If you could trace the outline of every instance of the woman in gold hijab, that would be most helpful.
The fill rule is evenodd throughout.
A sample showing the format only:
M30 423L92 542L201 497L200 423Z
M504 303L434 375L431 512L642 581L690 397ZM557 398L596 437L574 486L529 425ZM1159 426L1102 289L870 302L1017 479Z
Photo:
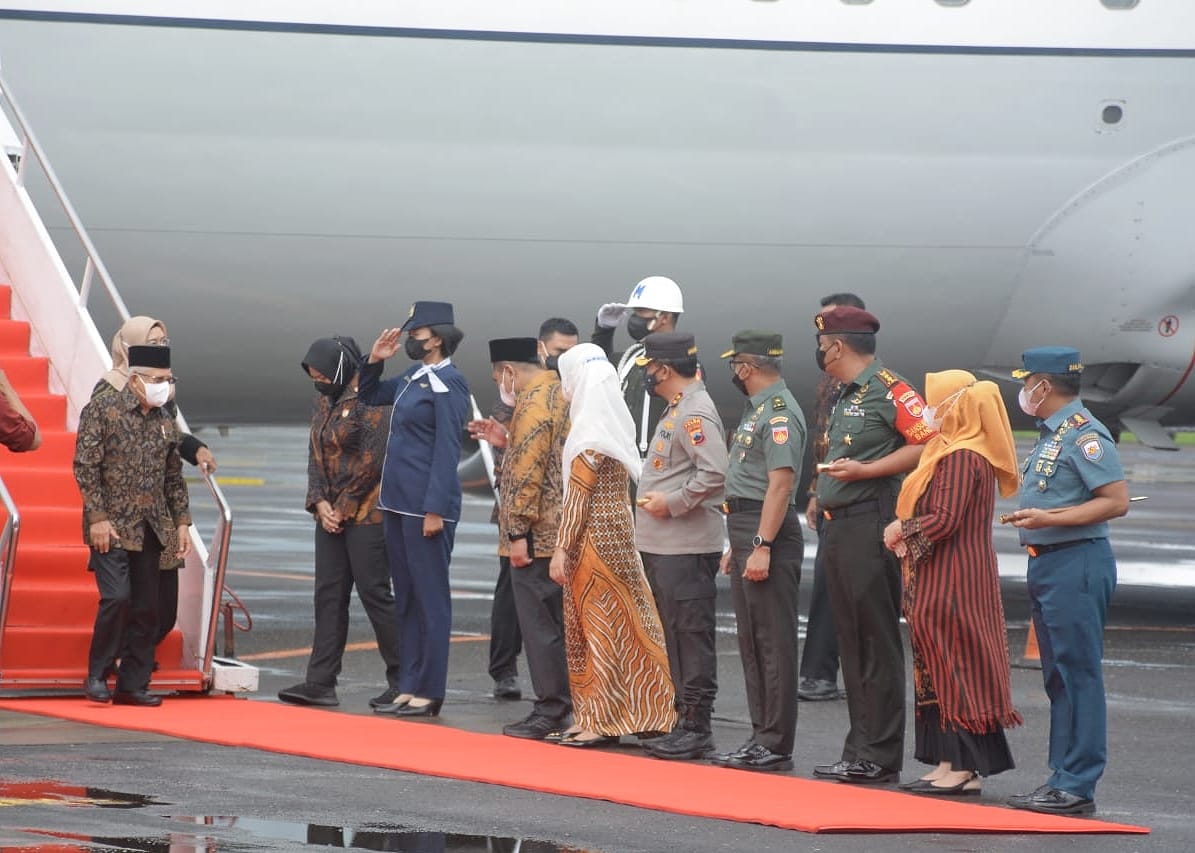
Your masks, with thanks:
M910 627L914 664L916 759L936 767L924 776L900 787L917 793L943 795L979 794L979 776L992 775L1014 767L1004 730L1023 721L1012 705L1007 638L991 531L997 487L1004 497L1017 493L1019 480L1015 448L1007 413L997 386L960 369L927 374L925 422L939 432L926 445L918 466L904 482L897 504L897 519L884 530L885 545L902 558L904 577L903 612Z

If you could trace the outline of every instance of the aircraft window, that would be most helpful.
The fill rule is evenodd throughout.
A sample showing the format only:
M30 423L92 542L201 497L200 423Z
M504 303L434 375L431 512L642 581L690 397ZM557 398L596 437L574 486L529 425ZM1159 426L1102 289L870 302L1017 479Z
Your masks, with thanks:
M844 4L849 5L865 5L870 4L873 0L841 0Z
M1123 109L1120 105L1114 104L1110 104L1103 107L1102 114L1102 119L1105 124L1114 125L1120 122L1123 117Z
M1134 8L1138 5L1139 0L1101 0L1102 5L1109 9L1118 10L1126 10Z
M942 6L953 7L960 7L966 5L970 0L936 0L937 3Z

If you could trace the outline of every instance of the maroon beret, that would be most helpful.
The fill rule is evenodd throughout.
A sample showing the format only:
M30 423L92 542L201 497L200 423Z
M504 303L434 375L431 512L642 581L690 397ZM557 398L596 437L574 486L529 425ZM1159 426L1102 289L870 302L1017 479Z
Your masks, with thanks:
M815 325L819 334L826 333L866 333L873 334L879 331L880 324L877 318L868 311L852 306L840 305L820 313L815 318Z

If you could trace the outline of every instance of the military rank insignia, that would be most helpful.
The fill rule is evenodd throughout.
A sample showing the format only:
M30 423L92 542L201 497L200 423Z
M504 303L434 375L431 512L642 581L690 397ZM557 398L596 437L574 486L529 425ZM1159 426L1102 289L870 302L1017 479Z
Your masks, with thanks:
M785 409L787 405L783 397L778 396L773 398L772 403L772 410L777 411Z
M706 439L703 429L702 419L699 417L688 418L684 423L684 427L689 436L690 441L692 445L697 446L702 445Z

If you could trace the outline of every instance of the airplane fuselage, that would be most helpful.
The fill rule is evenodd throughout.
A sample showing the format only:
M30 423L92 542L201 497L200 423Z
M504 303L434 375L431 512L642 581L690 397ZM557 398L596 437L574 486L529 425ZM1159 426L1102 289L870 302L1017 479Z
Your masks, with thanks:
M1192 18L1178 7L1111 12L1094 0L1067 0L1071 26L1013 0L999 13L908 3L903 30L890 11L821 3L748 3L714 17L671 21L663 3L614 4L593 21L568 21L536 4L449 3L435 12L364 2L321 18L300 3L290 20L247 19L268 4L189 4L210 21L75 14L68 4L20 4L27 12L0 11L0 60L131 309L165 319L176 347L180 398L193 424L298 419L306 415L311 389L297 364L312 337L351 333L366 348L380 329L400 323L414 299L452 300L467 337L457 357L483 404L493 397L485 340L534 332L547 315L570 316L587 335L598 304L624 300L638 278L665 273L682 284L687 308L679 327L695 332L716 398L732 414L740 400L714 358L737 328L772 328L786 335L786 378L805 401L817 381L811 318L824 294L853 290L881 318L880 351L886 362L919 384L924 371L954 367L1005 371L1030 346L1059 343L1079 347L1090 370L1085 397L1112 410L1176 424L1195 423L1194 249L1188 236L1195 191L1195 53L1176 26ZM105 336L116 322L97 296L92 305ZM90 4L134 16L145 4Z

